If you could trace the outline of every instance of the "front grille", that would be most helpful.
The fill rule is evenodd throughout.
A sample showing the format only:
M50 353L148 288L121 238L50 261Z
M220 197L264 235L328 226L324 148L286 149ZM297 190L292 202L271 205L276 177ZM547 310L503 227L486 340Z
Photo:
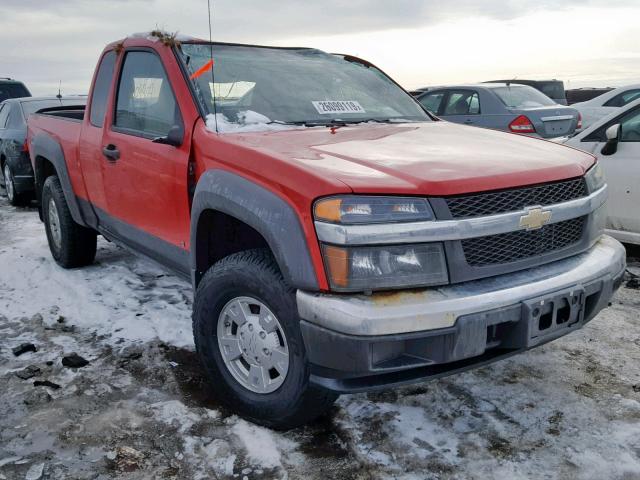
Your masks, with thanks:
M547 225L537 230L525 230L463 240L462 245L466 260L469 265L475 267L504 264L536 256L541 256L570 246L581 240L586 220L586 216L566 221Z
M520 210L526 207L540 205L544 206L576 199L587 195L586 185L583 178L536 186L496 192L483 193L465 196L447 198L446 201L452 218L460 218L490 215L512 211Z

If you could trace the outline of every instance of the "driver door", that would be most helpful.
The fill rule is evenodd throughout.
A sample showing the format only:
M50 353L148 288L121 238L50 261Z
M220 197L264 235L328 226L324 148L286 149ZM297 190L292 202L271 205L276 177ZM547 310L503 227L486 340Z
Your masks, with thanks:
M178 147L155 142L154 139L166 137L172 127L178 126L185 137L183 118L170 81L157 52L147 49L126 50L120 68L115 95L115 110L111 112L109 122L110 128L105 128L102 140L102 173L107 210L101 221L103 227L120 240L153 258L177 266L186 259L189 231L189 212L187 180L189 153L189 142L185 141Z

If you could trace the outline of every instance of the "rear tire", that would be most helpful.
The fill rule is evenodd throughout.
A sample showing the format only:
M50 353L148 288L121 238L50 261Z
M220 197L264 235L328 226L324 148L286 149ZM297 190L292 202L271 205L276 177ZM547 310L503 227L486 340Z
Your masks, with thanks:
M42 194L42 209L47 237L51 253L56 262L63 268L74 268L88 265L94 262L97 246L97 233L93 230L77 224L72 217L59 180L57 176L49 176L44 183Z
M339 395L311 385L309 381L310 372L300 328L294 290L286 284L273 257L268 250L258 249L233 254L219 261L207 271L197 289L193 311L193 327L197 353L216 391L219 401L233 411L255 423L277 429L289 429L306 424L330 408ZM265 372L261 381L252 385L256 379L252 374L254 368ZM241 320L234 319L244 304L246 314ZM238 325L247 326L243 340L239 337L243 331ZM230 341L233 348L227 351L225 341ZM274 362L277 354L281 360L276 366ZM236 347L237 353L229 354ZM224 338L219 342L219 335Z
M30 195L23 193L17 192L14 181L13 176L13 172L9 164L5 163L3 170L3 174L5 186L5 189L9 203L13 206L23 206L28 204L30 200Z

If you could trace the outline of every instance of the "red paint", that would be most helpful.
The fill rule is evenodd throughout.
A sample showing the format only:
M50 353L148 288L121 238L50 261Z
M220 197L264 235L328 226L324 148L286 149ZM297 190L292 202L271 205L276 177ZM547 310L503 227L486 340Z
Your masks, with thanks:
M542 140L488 130L467 128L446 122L388 125L362 125L332 129L322 127L265 133L217 134L208 131L198 112L172 51L160 43L137 38L124 40L124 48L143 47L154 49L162 59L180 107L185 129L184 144L179 148L153 143L146 139L114 132L111 128L113 112L107 115L104 129L90 125L88 111L82 124L57 120L51 117L33 116L29 123L29 136L42 129L62 144L73 188L77 195L118 218L181 248L190 249L190 214L187 181L188 161L194 162L196 179L209 169L223 169L244 177L276 194L290 205L298 215L307 239L321 290L328 288L312 216L312 204L318 197L347 193L389 194L441 196L522 186L581 176L593 164L594 158L586 153ZM107 143L117 144L122 156L116 165L108 163L100 151ZM114 77L118 78L123 56L120 52ZM108 103L114 105L114 85L113 81Z

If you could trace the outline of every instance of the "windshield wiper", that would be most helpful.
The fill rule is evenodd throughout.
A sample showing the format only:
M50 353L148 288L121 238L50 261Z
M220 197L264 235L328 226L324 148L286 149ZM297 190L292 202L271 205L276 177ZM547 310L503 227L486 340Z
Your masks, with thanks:
M355 120L332 119L325 121L306 120L302 121L287 121L275 120L268 123L272 124L293 125L299 125L309 127L314 127L321 126L337 128L350 125L354 125L372 122L377 123L383 123L387 124L392 123L400 123L395 121L392 119L385 119L367 118L369 119ZM410 122L407 119L406 122Z

